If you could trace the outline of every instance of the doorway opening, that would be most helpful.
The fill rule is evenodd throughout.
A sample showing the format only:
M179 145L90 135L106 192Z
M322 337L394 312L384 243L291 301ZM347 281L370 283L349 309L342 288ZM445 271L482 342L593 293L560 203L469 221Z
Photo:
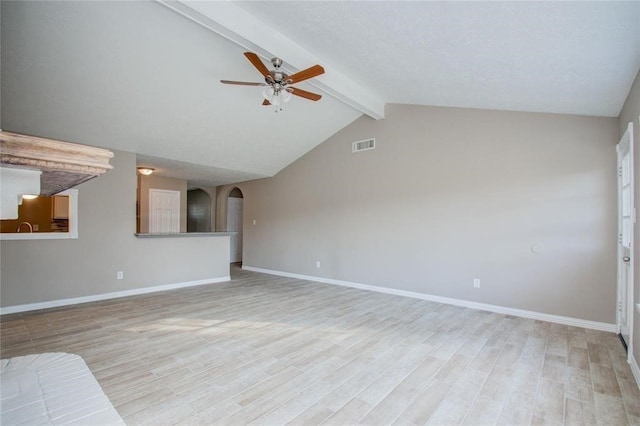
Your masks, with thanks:
M212 232L211 221L211 198L207 192L199 188L187 190L187 232Z
M230 263L236 263L241 264L242 260L243 242L243 196L242 191L235 186L229 193L227 197L227 220L226 231L232 233L230 240Z

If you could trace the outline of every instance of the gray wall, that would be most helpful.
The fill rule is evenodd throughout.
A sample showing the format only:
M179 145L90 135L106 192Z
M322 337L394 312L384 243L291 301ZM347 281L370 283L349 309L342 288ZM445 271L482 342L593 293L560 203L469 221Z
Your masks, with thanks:
M634 128L634 153L635 157L634 161L635 175L635 204L637 209L640 203L640 151L638 148L640 141L640 72L634 83L623 108L620 115L619 126L620 137L625 132L629 122L633 122ZM640 250L636 248L640 247L640 224L636 223L634 239L634 247L636 247L634 254L634 303L640 303ZM633 338L633 353L637 362L640 362L640 314L637 309L634 309L633 314L634 333Z
M115 168L102 176L79 186L79 239L69 240L2 241L0 245L1 255L0 265L2 270L0 304L4 307L94 295L161 285L208 279L229 277L229 237L170 238L164 239L141 239L135 237L136 161L134 154L116 151L111 163ZM124 280L116 280L116 271L124 271Z
M244 193L244 265L436 295L608 323L615 323L616 273L616 169L615 147L618 137L618 119L399 105L388 105L384 121L360 118L272 178L237 184ZM376 137L376 149L352 155L350 142ZM472 278L481 278L481 289L473 289Z

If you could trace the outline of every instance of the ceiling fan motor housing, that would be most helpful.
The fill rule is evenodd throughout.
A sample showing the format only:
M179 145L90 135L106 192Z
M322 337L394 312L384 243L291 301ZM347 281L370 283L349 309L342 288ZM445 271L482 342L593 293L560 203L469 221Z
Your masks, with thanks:
M283 86L287 84L286 82L288 75L279 69L283 62L280 58L275 57L270 60L275 69L269 71L269 75L264 79L268 84L272 85L275 83L279 84Z
M277 70L272 70L269 75L265 78L266 83L271 85L276 84L281 84L283 87L286 83L287 85L287 80L288 76L287 74L281 71Z

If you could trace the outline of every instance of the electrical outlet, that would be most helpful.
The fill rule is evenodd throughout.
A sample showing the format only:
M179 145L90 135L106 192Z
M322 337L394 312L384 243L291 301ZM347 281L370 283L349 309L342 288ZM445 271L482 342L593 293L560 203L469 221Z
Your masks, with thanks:
M117 274L117 278L118 280L122 280L124 277L124 272L122 271L118 271Z
M320 261L316 261L316 268L320 268L321 266Z
M39 231L39 226L38 224L34 224L33 227L33 231L37 231L35 232Z
M478 278L474 278L473 280L473 284L474 288L480 288L480 279Z

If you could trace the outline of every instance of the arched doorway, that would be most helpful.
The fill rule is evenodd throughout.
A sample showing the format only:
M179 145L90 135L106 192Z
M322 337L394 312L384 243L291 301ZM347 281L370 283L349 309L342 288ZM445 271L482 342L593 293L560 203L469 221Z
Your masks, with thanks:
M238 263L242 262L242 250L243 234L242 230L243 226L243 196L242 192L239 188L235 187L229 193L227 197L227 232L234 232L231 236L230 259L230 263Z
M208 193L201 189L195 189L187 190L187 232L212 232L211 221L211 198Z

